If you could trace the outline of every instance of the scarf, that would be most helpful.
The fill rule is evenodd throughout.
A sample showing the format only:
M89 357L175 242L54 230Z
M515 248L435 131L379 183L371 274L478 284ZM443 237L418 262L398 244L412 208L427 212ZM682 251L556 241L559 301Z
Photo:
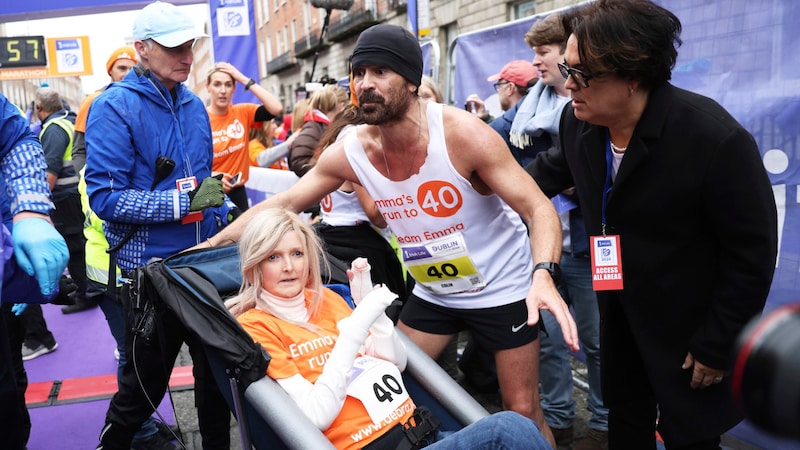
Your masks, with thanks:
M309 312L306 306L304 291L303 291L295 297L289 299L275 296L263 289L261 289L256 299L256 308L274 315L284 320L299 323L307 322L310 316Z
M311 121L319 123L326 125L330 125L331 121L324 113L317 109L309 110L304 116L303 121L305 123Z
M509 140L514 147L522 149L533 144L533 139L547 132L553 135L557 135L561 114L563 107L570 99L566 97L559 97L555 90L541 82L537 82L523 100L513 120Z

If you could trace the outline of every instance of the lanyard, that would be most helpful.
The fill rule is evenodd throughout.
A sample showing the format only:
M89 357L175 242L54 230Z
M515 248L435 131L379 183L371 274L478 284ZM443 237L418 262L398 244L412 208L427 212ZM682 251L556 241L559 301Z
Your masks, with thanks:
M603 236L606 236L606 210L608 198L612 185L613 156L610 137L608 132L606 129L606 153L607 171L605 183L603 191L601 220L602 232Z

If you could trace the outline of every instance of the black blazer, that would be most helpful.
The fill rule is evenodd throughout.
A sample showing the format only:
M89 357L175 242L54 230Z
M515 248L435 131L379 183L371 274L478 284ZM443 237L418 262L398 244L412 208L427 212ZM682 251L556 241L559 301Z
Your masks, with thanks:
M735 119L713 100L666 84L653 88L646 108L635 129L608 198L606 233L620 235L623 269L624 291L598 292L601 314L601 353L605 403L609 407L632 396L630 373L644 370L656 394L662 414L671 414L677 444L704 436L719 435L741 419L731 401L728 381L704 390L689 389L691 370L680 369L688 351L703 364L720 369L727 367L736 338L746 323L763 309L769 290L777 256L777 217L773 192L754 139ZM526 168L547 195L551 196L572 185L576 187L589 236L601 234L602 194L606 177L606 129L576 119L570 104L562 114L558 147L541 154Z

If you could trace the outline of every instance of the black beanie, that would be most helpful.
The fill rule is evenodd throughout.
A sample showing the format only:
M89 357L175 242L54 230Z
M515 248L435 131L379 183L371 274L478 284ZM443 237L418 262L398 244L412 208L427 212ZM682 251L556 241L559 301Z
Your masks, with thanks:
M388 24L378 24L362 32L357 41L352 56L352 68L360 67L377 66L388 68L399 74L408 81L418 87L421 83L423 69L422 52L418 42L410 32L400 26Z

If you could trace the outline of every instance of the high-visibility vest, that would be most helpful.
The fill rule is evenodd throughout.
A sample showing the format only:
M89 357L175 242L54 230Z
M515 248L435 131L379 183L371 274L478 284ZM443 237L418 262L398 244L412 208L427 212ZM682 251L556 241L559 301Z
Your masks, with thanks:
M64 153L62 160L63 160L62 168L73 167L72 156L73 137L75 128L73 123L66 118L62 117L62 118L53 119L44 124L40 133L39 138L41 140L47 128L52 124L56 124L66 132L69 138L69 141ZM55 185L69 185L79 181L77 175L75 176L59 177Z
M87 277L94 281L104 285L108 285L109 265L109 256L106 251L109 246L103 230L103 221L90 209L88 195L86 189L86 183L83 176L84 170L81 170L78 188L85 217L84 228L84 235L86 239L85 256L85 261ZM122 275L117 267L117 280Z

